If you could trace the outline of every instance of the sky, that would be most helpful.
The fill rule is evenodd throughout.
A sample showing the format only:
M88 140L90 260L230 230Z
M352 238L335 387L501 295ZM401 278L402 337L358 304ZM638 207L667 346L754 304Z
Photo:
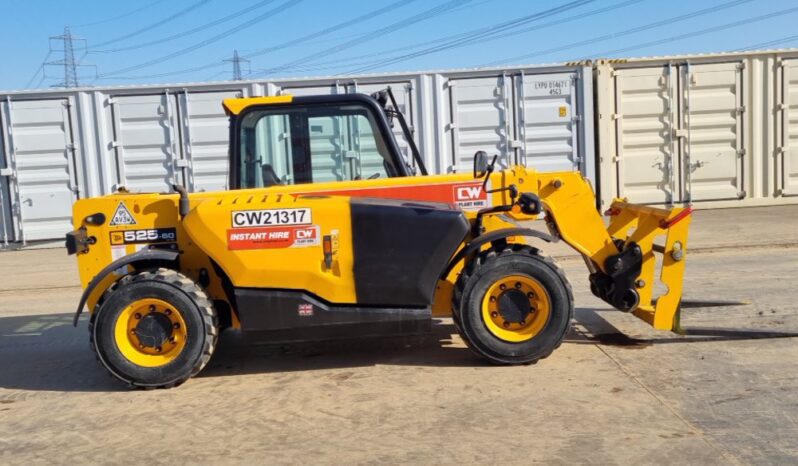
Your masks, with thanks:
M233 51L241 57L239 64L244 79L266 80L281 77L344 76L403 71L420 71L489 66L555 63L596 57L627 57L798 47L798 33L793 29L798 17L798 0L385 0L140 0L136 2L109 0L1 0L3 21L0 30L0 90L47 88L64 84L64 39L48 39L63 35L67 26L74 37L74 56L79 60L78 81L81 86L101 86L233 80Z

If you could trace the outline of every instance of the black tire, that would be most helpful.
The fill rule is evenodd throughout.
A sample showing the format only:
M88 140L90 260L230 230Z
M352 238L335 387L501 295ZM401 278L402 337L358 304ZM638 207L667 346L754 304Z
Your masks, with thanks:
M477 354L495 364L531 364L549 356L561 343L569 329L574 310L574 302L572 289L564 273L551 258L543 256L535 249L525 245L509 244L499 250L490 249L481 253L465 266L456 283L453 299L453 318L467 345ZM550 305L548 320L540 331L528 341L510 342L499 338L490 331L483 318L482 309L483 298L492 284L510 275L524 275L536 280L547 292Z
M215 349L218 337L218 319L212 303L202 289L194 281L174 270L160 268L156 270L140 272L126 276L106 291L91 319L89 326L91 346L101 364L116 378L131 386L145 388L167 388L177 386L198 373L207 365ZM184 346L169 363L155 367L146 367L137 364L125 357L115 339L115 326L124 309L134 302L148 298L158 299L166 302L178 312L185 323L186 337Z

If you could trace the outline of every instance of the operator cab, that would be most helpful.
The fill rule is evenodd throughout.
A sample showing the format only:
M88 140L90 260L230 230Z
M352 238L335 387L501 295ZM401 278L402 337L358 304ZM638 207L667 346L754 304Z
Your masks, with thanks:
M399 119L417 163L420 158L401 114L394 109L386 110L388 93L378 95L380 100L361 94L351 94L295 97L287 96L228 99L224 101L224 107L231 119L230 189L260 188L269 186L410 176L414 174L414 169L403 156L396 142L386 113ZM422 175L426 173L420 163Z

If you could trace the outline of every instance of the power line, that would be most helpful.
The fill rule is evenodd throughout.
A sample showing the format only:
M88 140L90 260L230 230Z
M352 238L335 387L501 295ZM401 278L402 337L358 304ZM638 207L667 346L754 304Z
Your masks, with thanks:
M83 28L90 27L114 21L128 17L165 1L166 0L157 0L139 7L135 9L119 15L109 18L89 23L79 24L72 27L79 28Z
M274 46L261 49L246 55L247 58L252 58L295 45L320 37L340 29L345 29L354 25L367 19L372 19L377 16L381 15L413 2L414 0L400 0L372 12L367 13L352 19L304 36L299 38L287 41ZM357 35L357 37L361 36L362 34Z
M234 34L265 20L270 18L279 13L300 3L303 0L288 0L287 2L256 17L222 32L212 37L167 55L142 63L99 75L100 78L106 78L144 68L167 61L198 49Z
M34 87L36 89L38 89L44 81L46 79L46 75L43 71L40 79Z
M661 44L708 34L715 32L766 20L775 17L787 14L798 12L798 7L794 7L754 17L749 18L695 31L673 36L628 47L592 54L593 56L602 55L607 55L645 48Z
M751 2L753 0L734 0L734 1L676 16L637 27L632 28L616 33L612 33L575 42L561 46L494 61L479 66L490 66L499 65L557 52L612 39L614 39L682 21L705 15L710 14L742 4Z
M45 64L51 55L53 50L49 50L42 62L35 72L26 84L24 88L26 89L30 88L31 85L35 79L39 72L42 72L42 76L45 76L43 71ZM40 81L36 88L42 82Z
M316 65L331 65L329 66L311 66L294 69L302 72L341 68L342 63L347 63L347 66L376 65L383 60L363 60L365 59L379 57L396 52L415 49L435 43L442 43L465 38L471 34L484 30L484 27L479 29L404 46L369 54L321 62L317 62ZM518 30L513 30L500 34L493 34L480 40L480 43L490 42L506 37L513 36L558 25L626 7L647 0L627 0L615 4L559 19ZM461 44L456 47L464 46L469 44Z
M174 20L189 13L199 7L211 1L212 0L200 0L175 13L163 19L145 27L124 35L95 45L94 47L99 48L134 37L149 31Z
M361 31L356 33L352 33L340 35L329 39L308 41L303 41L303 43L307 45L326 44L332 41L342 41L356 37L357 37L363 34ZM465 4L464 4L449 11L453 13L472 8L481 5L498 1L496 0L483 0ZM398 3L406 4L411 3L413 0Z
M204 79L206 80L203 81L210 81L228 72L223 70L210 76Z
M798 35L792 35L785 37L765 42L762 42L742 47L734 50L736 52L752 50L765 48L769 48L775 45L777 45L798 40Z
M277 0L264 0L255 4L218 19L198 26L188 30L165 37L132 45L110 49L102 50L92 49L90 53L113 53L134 50L151 46L158 45L194 34L198 32L205 31L220 24L236 19L249 13L257 9L272 3Z
M447 42L415 52L384 60L374 65L366 66L350 71L352 73L358 73L385 66L432 53L446 50L465 45L489 36L489 35L510 30L526 24L576 8L595 1L596 0L576 0L557 7L538 12L513 20L482 28L471 33L465 37Z
M449 1L412 16L367 33L343 43L335 45L316 53L301 58L288 63L267 69L255 76L260 76L273 73L312 61L320 57L328 56L358 45L377 39L381 39L386 35L409 26L414 25L441 15L472 0L449 0Z
M308 34L299 38L290 40L268 48L255 51L252 54L244 55L244 59L259 55L268 51L274 51L305 42L310 39L320 37L334 31L340 30L354 25L367 20L372 20L400 6L409 4L417 0L401 0L383 7L367 12L360 16L334 25L313 33ZM114 79L139 80L157 78L190 73L203 70L220 67L226 65L222 59L214 62L184 69L142 76L115 76ZM356 35L358 37L364 35L361 33Z

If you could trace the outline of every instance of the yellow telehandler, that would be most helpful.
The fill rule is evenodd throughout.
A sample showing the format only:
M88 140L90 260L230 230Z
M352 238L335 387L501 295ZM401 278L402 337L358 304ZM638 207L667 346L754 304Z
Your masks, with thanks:
M660 330L678 326L690 208L659 209L616 200L607 214L613 216L608 228L597 211L592 185L577 172L543 173L518 165L498 170L483 151L476 154L472 174L427 175L407 125L388 89L373 96L357 94L298 97L286 96L228 99L223 104L230 118L230 191L190 193L176 183L170 193L131 193L123 188L111 195L77 201L73 212L74 230L65 237L69 254L76 254L84 291L75 314L75 325L85 306L90 311L90 340L100 362L115 377L136 387L172 387L198 373L210 360L221 329L233 326L255 341L280 342L418 333L429 329L433 317L451 317L465 342L476 354L498 364L528 364L548 356L563 340L573 315L574 301L571 288L561 269L535 245L562 239L586 259L592 292L617 309L633 313ZM401 152L391 129L397 119L413 154L408 161ZM521 226L517 222L543 219L549 233ZM655 270L655 252L663 254L661 273ZM653 297L657 280L666 292Z

